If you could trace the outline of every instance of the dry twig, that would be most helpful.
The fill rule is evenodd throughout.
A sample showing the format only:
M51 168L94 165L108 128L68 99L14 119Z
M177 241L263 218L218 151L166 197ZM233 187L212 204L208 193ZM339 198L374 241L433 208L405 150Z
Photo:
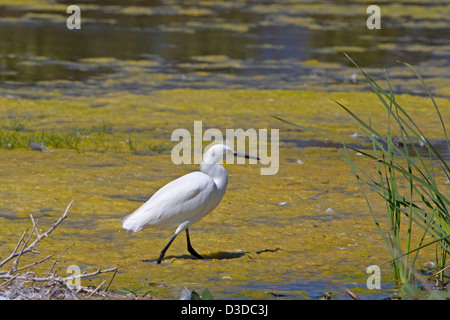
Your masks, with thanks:
M64 253L76 244L73 244L65 249L54 262L48 273L37 276L35 272L30 271L29 269L49 259L55 255L53 254L22 267L18 268L20 259L24 254L31 253L37 254L36 248L40 241L56 229L67 216L68 211L73 202L71 201L62 216L44 233L40 234L37 227L39 221L35 221L32 215L30 215L33 226L31 233L26 237L28 230L23 233L15 247L9 256L2 260L0 258L0 268L13 260L11 268L7 271L0 271L0 279L5 280L0 286L0 298L13 299L64 299L68 298L75 299L79 299L78 294L82 292L86 293L88 298L94 295L107 296L107 291L117 272L117 267L103 270L100 268L93 272L89 273L85 272L78 274L62 277L56 274L55 266L59 261ZM107 282L105 280L95 288L70 285L69 282L75 279L82 279L92 277L110 272L114 272L105 290L99 290ZM37 238L30 244L29 244L34 233ZM24 270L29 270L23 274L19 272Z

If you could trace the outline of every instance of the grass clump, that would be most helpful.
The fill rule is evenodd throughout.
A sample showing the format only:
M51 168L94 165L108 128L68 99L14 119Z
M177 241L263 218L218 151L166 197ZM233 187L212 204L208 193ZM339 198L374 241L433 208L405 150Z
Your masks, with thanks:
M359 123L362 131L372 144L372 153L348 146L344 141L347 156L345 160L350 164L352 172L357 180L367 202L368 207L392 256L391 261L394 267L394 278L402 287L405 291L410 290L410 285L421 283L426 286L426 278L416 272L415 263L421 249L433 244L437 244L435 264L438 270L432 275L442 287L446 284L444 278L447 260L447 256L450 252L450 216L449 209L450 201L442 190L442 184L437 181L438 175L443 175L450 180L450 169L444 158L427 138L404 108L397 102L388 76L385 77L390 91L384 90L352 60L349 58L359 69L386 110L387 114L387 133L380 132L369 122L364 121L340 103L337 103ZM364 192L363 186L367 186L378 194L384 199L388 216L389 226L387 234L381 229L377 218ZM349 155L349 148L375 162L377 175L374 179L366 170L361 168ZM416 74L432 100L436 113L439 117L448 150L450 146L445 127L440 111L423 80L411 65L404 63ZM415 248L412 247L413 229L413 224L420 227L421 233L419 243ZM400 232L402 228L406 228L406 240L402 240ZM399 133L399 139L395 140L393 136L393 132ZM427 235L431 237L433 241L425 241ZM419 151L419 147L425 148L428 152ZM448 293L442 296L450 298ZM402 189L401 185L407 186Z
M368 208L379 231L391 255L389 262L393 267L395 281L400 288L399 292L408 297L416 298L420 288L427 290L429 298L450 298L449 286L446 280L446 271L448 267L448 256L450 252L450 215L449 211L450 201L443 190L444 183L437 181L443 177L450 181L450 169L443 155L437 150L408 113L397 101L389 78L386 73L387 90L383 90L380 85L362 70L351 58L347 56L363 75L387 112L386 122L378 128L370 119L364 120L342 104L336 101L338 105L357 121L364 136L371 146L367 149L354 147L342 140L346 156L341 158L348 163L366 201ZM417 271L416 263L420 252L431 245L435 245L435 269L427 275ZM387 223L383 224L373 208L366 189L373 191L384 200L387 214ZM450 150L450 144L443 119L438 107L424 81L411 65L403 63L415 73L430 97L440 122L448 150ZM320 131L298 125L279 118L277 119L324 136ZM364 166L360 163L361 155L370 161L368 166ZM355 158L351 151L360 156ZM438 291L431 288L445 289ZM430 280L436 281L434 285Z
M145 135L145 133L132 135L131 133L113 129L111 125L104 121L101 124L86 128L69 128L46 131L37 131L26 127L26 119L18 117L14 117L3 122L2 126L0 126L0 149L5 149L9 150L30 148L34 150L47 151L53 149L70 149L79 152L87 151L102 152L112 151L113 152L148 152L157 154L161 154L168 149L166 144L152 143Z

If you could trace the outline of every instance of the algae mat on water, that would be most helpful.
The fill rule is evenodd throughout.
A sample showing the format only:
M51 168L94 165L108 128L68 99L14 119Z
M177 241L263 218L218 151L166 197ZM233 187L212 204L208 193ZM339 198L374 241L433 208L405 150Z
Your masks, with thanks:
M46 241L48 246L39 248L42 254L58 252L75 243L59 263L58 273L65 273L68 265L78 265L83 270L118 266L119 271L111 286L113 290L131 289L135 292L148 292L157 298L178 298L184 286L194 290L209 289L215 298L315 298L332 287L334 291L343 292L341 285L351 286L356 293L367 294L365 267L385 262L389 257L348 167L339 157L345 155L339 143L339 133L349 142L364 145L364 141L357 135L358 127L331 99L337 100L359 115L370 115L372 122L382 125L385 118L383 108L372 93L319 93L303 91L272 91L243 90L231 91L186 89L154 92L148 95L112 94L100 97L63 99L58 96L45 100L35 100L12 97L0 99L1 116L0 185L0 256L6 255L13 249L24 230L30 227L29 214L39 219L41 228L52 224L62 213L69 202L74 200L67 219ZM207 259L198 261L187 253L185 239L180 236L170 248L162 265L153 263L174 230L145 230L132 235L121 228L121 219L139 206L163 185L181 175L198 169L198 164L174 165L171 160L171 151L176 142L171 141L171 134L175 129L184 128L192 132L194 121L202 121L203 129L216 128L225 133L226 129L280 129L279 171L274 175L260 175L261 165L225 165L230 177L227 193L218 208L190 229L193 246ZM414 117L425 133L432 139L442 139L438 120L429 99L401 94L399 101ZM307 132L302 132L275 119L270 115L276 115L300 124L326 130L338 142L326 141ZM437 98L445 123L449 123L450 105L449 99ZM391 284L391 270L385 265L382 269L382 283L387 289ZM29 139L46 145L47 152L32 151L28 147ZM384 205L380 200L375 209L382 214ZM437 177L442 184L447 183L445 177ZM375 166L362 160L361 165Z

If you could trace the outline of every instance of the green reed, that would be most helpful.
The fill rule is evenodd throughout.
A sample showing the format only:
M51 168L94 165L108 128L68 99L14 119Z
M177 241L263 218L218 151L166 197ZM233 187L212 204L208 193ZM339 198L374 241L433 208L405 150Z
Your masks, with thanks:
M353 147L342 140L346 156L341 158L348 163L362 193L375 223L392 257L388 262L392 263L396 282L407 291L413 287L418 288L419 282L426 282L426 278L416 271L415 264L419 252L426 247L436 243L436 278L443 284L447 258L450 251L450 218L449 209L450 201L442 191L443 184L438 182L436 178L440 175L450 180L450 169L444 158L427 138L411 117L397 101L389 78L386 73L388 91L384 90L349 57L346 57L359 69L386 110L387 130L383 132L372 124L370 119L365 121L339 102L334 101L359 124L361 130L370 143L369 151ZM374 191L385 201L388 225L384 230L372 207L366 189ZM410 64L403 64L414 72L430 97L439 120L449 151L450 146L444 122L438 107L423 79ZM367 158L376 170L375 177L370 169L363 168L351 157L350 150ZM304 127L276 117L280 120L295 126L323 135L319 130ZM419 152L419 146L427 151L426 154ZM413 249L413 238L419 240ZM433 237L431 241L427 239L427 235ZM399 137L394 140L394 132ZM418 233L413 237L413 231ZM406 239L400 235L406 234Z

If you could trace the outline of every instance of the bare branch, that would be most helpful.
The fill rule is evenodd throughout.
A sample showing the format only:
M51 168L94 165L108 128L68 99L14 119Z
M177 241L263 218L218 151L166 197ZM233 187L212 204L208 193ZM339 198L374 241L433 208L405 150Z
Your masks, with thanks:
M40 260L35 262L28 265L15 270L15 272L18 272L22 270L27 269L43 262L54 256L54 254L51 254L46 257Z
M22 234L14 249L8 257L0 261L0 267L13 260L12 266L9 271L0 271L0 280L4 280L0 285L0 298L5 293L7 298L32 299L79 299L78 293L83 292L88 293L87 298L96 295L106 296L108 290L117 272L117 267L103 270L99 268L95 271L62 277L56 274L55 267L67 250L75 246L75 243L65 248L54 262L48 273L38 275L29 269L50 259L55 254L51 254L41 259L20 268L18 268L20 258L27 253L38 253L35 249L42 239L46 237L57 228L67 216L67 213L73 201L71 201L63 214L46 232L42 233L38 231L38 222L31 214L30 216L33 227L28 235L28 229ZM114 272L105 290L100 290L107 281L105 280L95 288L82 286L74 286L69 284L69 280L88 278L107 273ZM30 245L31 239L35 235L36 237ZM19 272L26 269L29 270L24 273Z
M0 261L0 267L2 266L14 258L17 257L15 264L11 270L12 272L17 265L19 259L22 254L30 252L36 252L32 249L34 249L36 245L40 242L42 238L47 237L66 217L69 209L73 202L73 199L67 207L63 215L44 233L40 235L37 228L37 221L36 223L31 215L31 219L33 224L33 229L24 245L19 253L17 251L25 236L28 230L24 232L24 233L17 244L11 255L2 261ZM36 233L36 240L27 247L28 242L30 239L32 233L33 235L33 231L37 232Z
M50 270L49 273L53 273L52 272L55 266L58 262L62 256L66 251L76 245L75 244L74 242L72 245L64 249L62 253L60 255L55 261Z

